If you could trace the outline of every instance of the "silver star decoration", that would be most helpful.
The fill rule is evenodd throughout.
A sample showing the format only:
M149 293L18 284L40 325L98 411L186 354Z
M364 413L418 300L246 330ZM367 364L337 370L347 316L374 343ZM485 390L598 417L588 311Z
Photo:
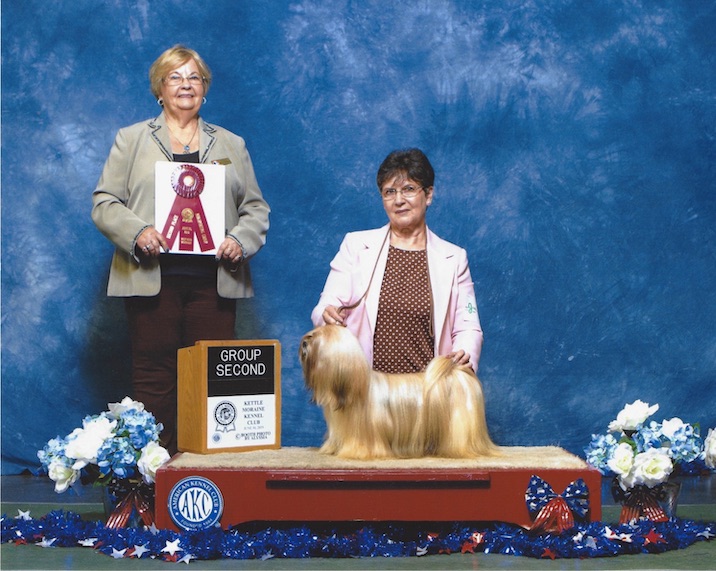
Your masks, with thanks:
M139 558L145 553L149 551L144 545L138 546L139 545L134 545L134 550L132 554L136 557Z
M167 540L165 547L160 552L166 552L173 556L177 551L181 551L183 550L179 545L180 539L176 539L176 540L171 542Z
M261 556L261 560L263 561L274 558L274 555L270 549L269 551Z
M41 541L37 545L44 548L51 547L54 542L55 542L57 538L53 538L48 540L46 537L43 537Z
M111 556L115 559L125 558L124 557L124 555L126 551L126 548L122 549L121 551L114 548L112 548L112 552Z
M21 519L25 521L28 521L32 519L30 516L30 510L24 511L18 509L18 515L14 518L17 519Z

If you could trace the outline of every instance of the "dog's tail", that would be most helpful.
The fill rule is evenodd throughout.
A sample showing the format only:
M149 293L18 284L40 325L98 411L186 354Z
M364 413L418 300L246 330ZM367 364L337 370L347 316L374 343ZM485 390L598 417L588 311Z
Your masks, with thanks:
M470 368L456 365L449 357L439 357L432 360L425 372L425 395L424 417L426 454L436 456L462 458L497 454L498 449L489 436L486 420L483 393L481 383Z

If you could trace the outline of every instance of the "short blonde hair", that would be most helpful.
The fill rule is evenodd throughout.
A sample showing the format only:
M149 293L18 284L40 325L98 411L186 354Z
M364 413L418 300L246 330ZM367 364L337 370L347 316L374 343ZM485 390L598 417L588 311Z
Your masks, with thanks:
M162 83L167 74L193 59L197 65L200 73L204 79L204 95L208 92L212 77L210 69L198 53L194 50L178 44L164 51L154 62L149 69L150 88L153 95L158 99L161 94Z

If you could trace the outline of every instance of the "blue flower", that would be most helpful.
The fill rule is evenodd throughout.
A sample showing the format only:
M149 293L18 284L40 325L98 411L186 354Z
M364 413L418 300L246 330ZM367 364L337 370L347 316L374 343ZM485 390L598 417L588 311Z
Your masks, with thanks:
M599 470L602 475L608 475L613 474L612 470L607 466L607 461L611 458L618 443L615 437L611 434L593 434L591 442L584 450L587 462Z
M156 423L154 416L151 413L134 409L130 409L123 412L120 416L120 422L122 427L118 432L129 439L132 444L137 450L141 450L150 442L158 441L160 429L161 425Z
M100 447L97 457L97 463L100 473L103 478L109 477L113 475L119 478L129 478L135 475L138 456L138 452L127 438L114 438L107 441Z
M688 463L697 459L700 455L703 449L703 444L697 429L690 425L686 425L675 432L671 440L671 446L669 454L675 462Z
M653 448L661 448L666 442L663 436L660 424L654 421L650 421L649 423L643 426L633 435L633 439L637 447L638 452L644 452Z
M49 440L43 449L37 452L37 455L45 471L54 459L60 459L69 466L73 462L66 458L65 451L67 440L58 436L58 437Z

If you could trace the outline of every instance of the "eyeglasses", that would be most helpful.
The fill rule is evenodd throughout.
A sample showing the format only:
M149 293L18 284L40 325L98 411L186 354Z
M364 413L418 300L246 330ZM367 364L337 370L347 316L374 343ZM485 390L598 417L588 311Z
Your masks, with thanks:
M187 77L185 77L177 73L173 73L162 80L168 85L173 86L177 86L183 84L185 80L188 80L191 85L201 85L206 79L195 73Z
M416 187L411 185L407 185L401 189L389 188L385 188L380 191L384 201L392 201L396 199L398 193L402 194L403 198L407 199L411 199L415 197L419 192L425 188L424 186Z

